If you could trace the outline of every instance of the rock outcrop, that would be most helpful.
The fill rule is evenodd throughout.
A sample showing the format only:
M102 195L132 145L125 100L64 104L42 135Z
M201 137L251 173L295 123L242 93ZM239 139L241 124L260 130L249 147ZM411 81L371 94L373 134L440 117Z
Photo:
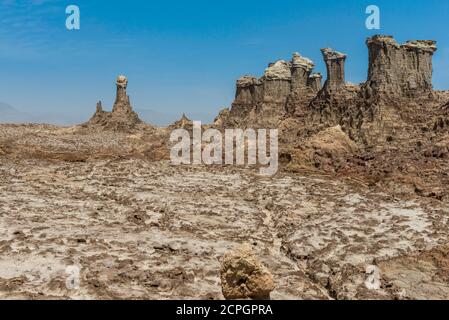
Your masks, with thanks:
M375 36L366 40L369 52L369 64L368 79L366 85L367 96L369 97L374 94L395 96L414 97L420 94L428 93L432 92L432 56L437 49L435 41L427 40L409 41L400 46L391 36Z
M410 137L410 132L419 132L415 127L419 121L415 115L423 114L418 110L425 104L434 104L438 102L433 99L432 78L432 57L436 49L436 42L429 40L409 41L400 46L391 36L375 36L366 40L369 53L369 66L367 82L359 85L350 84L345 82L345 62L348 55L329 49L321 49L327 69L327 78L324 87L312 101L309 107L312 120L316 125L332 126L341 125L343 129L351 138L368 146L381 146L387 142L406 140Z
M142 123L137 114L132 109L129 97L126 92L128 81L126 77L121 75L117 78L116 85L117 89L116 94L116 99L113 107L112 112L104 111L100 100L97 104L96 111L92 118L83 126L87 127L94 127L108 130L123 131L129 131L135 129L137 125Z
M315 74L311 74L307 80L307 87L311 89L312 89L313 92L319 92L322 88L322 78L323 78L321 73L313 73Z
M237 82L236 96L231 109L228 114L222 114L218 120L223 125L244 127L248 125L255 127L276 127L280 122L284 118L291 112L290 107L300 105L306 105L311 99L321 88L321 80L322 78L320 74L311 74L315 64L309 59L302 56L298 53L294 53L291 61L279 60L274 63L270 63L261 78L257 78L252 76L243 76Z
M291 77L292 77L291 84L291 88L292 92L300 93L305 91L309 85L309 80L312 71L315 66L313 62L310 59L303 57L298 53L294 53L292 60Z
M296 123L302 133L289 133L293 136L301 137L306 132L316 133L316 128L339 125L353 139L371 146L395 139L406 139L409 132L415 124L413 108L420 108L425 104L439 104L432 87L432 56L437 49L435 40L416 40L400 45L390 36L381 36L377 35L367 39L366 43L369 51L369 67L367 81L361 84L349 84L345 78L345 65L348 55L329 48L321 49L327 72L327 77L323 87L321 83L322 77L320 73L311 73L315 65L310 59L303 57L298 53L294 54L291 61L280 60L269 65L263 77L244 76L238 80L236 97L229 112L223 113L216 119L220 126L236 127L279 127L285 119L294 118L289 124ZM436 126L445 127L445 114L434 116Z
M243 245L235 250L226 252L222 260L221 272L222 293L226 299L254 299L263 300L270 299L270 294L275 288L275 283L272 275L264 265L257 259L249 245Z
M355 155L359 150L357 144L344 132L342 130L341 126L337 126L327 128L308 138L304 139L301 144L289 152L283 154L288 154L287 169L295 171L308 168L315 168L327 172L335 172L346 164L347 159Z
M169 127L170 130L181 129L185 129L191 131L193 130L193 121L191 120L183 113L182 117L171 125Z
M324 89L329 92L334 92L339 90L345 86L345 63L347 55L329 48L324 48L326 49L321 49L324 59L326 65L327 73L327 79L324 85Z
M229 112L230 112L228 108L225 108L220 111L218 115L214 120L213 126L218 128L222 128L224 127L229 116Z
M399 157L414 158L416 166L428 165L429 161L443 161L447 156L447 145L443 143L449 133L449 91L434 91L432 85L432 57L436 50L436 42L431 40L416 40L400 45L391 36L374 36L366 40L369 56L369 67L367 80L360 84L351 84L345 80L345 65L350 56L328 48L321 50L326 67L327 75L325 83L321 85L322 76L312 72L314 63L298 54L294 54L291 61L280 61L269 65L262 78L244 77L238 81L236 98L230 110L220 114L215 123L217 127L226 128L262 127L266 128L275 127L279 129L280 161L293 169L306 167L338 174L345 171L350 164L369 174L383 179L385 174L389 172L394 162L401 177L401 170L411 166ZM430 173L426 175L429 185L435 184ZM326 144L316 143L321 137L326 137ZM371 167L359 165L371 161ZM336 148L330 148L334 142Z

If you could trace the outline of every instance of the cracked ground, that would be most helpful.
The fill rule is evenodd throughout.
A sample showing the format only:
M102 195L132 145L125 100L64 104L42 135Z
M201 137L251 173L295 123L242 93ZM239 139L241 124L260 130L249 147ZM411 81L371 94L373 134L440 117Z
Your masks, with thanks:
M2 159L0 171L0 298L53 299L223 299L220 281L220 260L224 252L243 243L250 243L261 261L274 275L277 287L271 294L271 299L390 299L449 298L449 269L447 244L449 207L446 203L426 198L400 199L355 183L320 176L280 173L270 178L258 176L256 170L249 168L206 166L173 166L167 161L148 161L144 159L104 159L79 162L50 161L43 159ZM364 284L367 277L366 267L373 264L381 270L381 289L369 291ZM79 287L68 289L66 271L69 266L77 266L80 271Z

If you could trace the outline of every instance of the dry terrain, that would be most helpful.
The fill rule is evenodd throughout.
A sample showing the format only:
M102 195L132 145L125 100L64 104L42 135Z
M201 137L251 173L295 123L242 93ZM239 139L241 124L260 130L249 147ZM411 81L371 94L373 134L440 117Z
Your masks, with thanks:
M395 196L357 181L323 174L297 173L281 170L275 177L261 177L254 168L215 166L173 166L166 160L154 160L144 156L154 137L163 136L163 129L148 130L152 134L142 135L117 133L85 132L80 127L66 128L39 125L0 126L3 153L0 157L0 298L63 299L222 299L220 280L220 260L225 251L249 242L260 259L274 275L276 288L271 295L271 299L344 299L363 298L384 299L449 298L449 260L448 256L449 206L447 202L428 197L410 196ZM380 268L381 286L380 290L368 290L363 282L367 279L366 269L370 264ZM81 271L79 288L68 289L66 269L77 265Z

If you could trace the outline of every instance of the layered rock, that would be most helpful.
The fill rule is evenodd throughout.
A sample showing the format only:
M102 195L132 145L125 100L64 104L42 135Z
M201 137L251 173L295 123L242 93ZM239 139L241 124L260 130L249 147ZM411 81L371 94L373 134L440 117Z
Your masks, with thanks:
M407 142L412 134L418 136L421 130L446 132L448 124L447 106L439 108L448 102L446 94L432 91L432 56L437 49L435 41L429 40L408 41L400 46L391 36L375 36L367 40L369 55L369 67L367 81L361 84L352 84L345 81L345 66L347 55L329 48L321 49L328 76L322 88L321 83L322 75L312 73L314 63L295 52L290 62L281 60L269 65L262 78L245 77L238 80L236 98L229 113L222 114L217 123L227 126L232 125L278 127L286 134L281 140L290 142L309 137L326 128L340 125L343 131L352 139L368 147L375 147Z
M278 62L270 64L261 80L262 84L262 100L257 106L256 111L257 117L259 117L261 123L264 123L268 125L273 125L279 122L281 118L285 116L285 106L289 95L291 91L292 74L291 71L292 64L283 60L276 61Z
M270 63L261 78L257 78L252 76L243 76L237 82L236 96L229 114L226 114L227 122L220 118L218 122L233 126L237 125L242 126L251 124L253 126L265 126L270 127L277 126L282 119L288 114L295 111L289 109L290 106L305 105L321 87L321 77L319 74L311 75L314 65L310 59L303 57L298 53L294 53L291 61L279 60L274 63Z
M326 81L324 85L324 89L329 92L334 92L339 90L345 86L345 63L347 55L329 48L321 49L326 66L327 72L327 77Z
M378 36L366 39L369 52L369 66L368 77L365 90L368 98L372 95L384 95L395 96L414 97L420 94L432 92L432 56L437 49L435 41L427 40L409 41L400 46L391 36Z
M262 96L263 92L262 82L256 78L251 76L244 76L237 80L236 87L236 94L235 99L233 103L233 115L237 117L243 118L248 117L252 109L262 100Z
M369 67L367 81L361 84L351 84L345 80L346 55L328 48L322 50L327 69L327 79L322 89L319 75L309 74L311 66L303 61L299 55L295 55L291 62L291 80L288 73L288 62L278 63L268 74L274 79L288 83L290 79L290 91L286 104L284 118L276 125L279 130L279 161L284 168L294 171L309 170L320 170L343 176L356 176L366 180L368 185L392 188L400 194L415 194L440 200L447 196L447 161L449 153L449 91L433 91L432 86L432 56L437 49L435 41L428 40L410 41L400 45L390 36L375 36L367 40L369 55ZM229 127L224 118L236 119L235 123L243 123L254 128L263 117L259 112L261 105L260 100L249 99L250 117L231 117L238 109L235 104L230 112L222 112L217 122L223 127ZM264 77L260 79L252 78L250 85L261 88L259 97L264 97ZM272 96L284 97L285 90L281 89Z
M323 77L321 73L314 73L309 76L307 80L307 87L311 89L314 92L319 92L322 88L322 79Z
M345 76L345 63L348 55L327 47L321 50L326 67L327 74L327 78L322 89L316 95L312 100L308 107L309 121L328 126L344 125L344 119L348 113L352 113L351 106L355 105L360 88L360 86L348 83L346 83Z
M134 129L138 124L142 123L137 114L132 109L129 97L126 92L128 81L125 76L118 76L116 83L116 99L111 113L103 110L101 101L97 102L96 112L93 116L84 126L101 128L109 130L128 131Z
M133 112L132 111L132 110L130 102L129 97L126 92L127 87L128 83L128 79L125 76L121 75L117 77L116 86L116 99L113 108L112 112L115 113L121 113L125 114Z
M415 129L416 123L422 120L416 117L423 105L431 105L436 102L433 97L432 82L432 56L436 49L435 41L409 41L400 46L391 36L375 36L367 40L369 52L369 68L367 81L360 85L353 85L345 82L345 69L346 54L329 49L322 49L323 57L326 64L328 76L324 87L310 105L312 121L318 124L328 126L341 125L344 131L348 133L350 137L368 146L382 145L393 140L406 141Z
M310 59L303 57L298 53L294 53L292 58L291 79L291 88L292 92L299 92L297 93L304 92L309 86L309 80L312 71L315 65Z

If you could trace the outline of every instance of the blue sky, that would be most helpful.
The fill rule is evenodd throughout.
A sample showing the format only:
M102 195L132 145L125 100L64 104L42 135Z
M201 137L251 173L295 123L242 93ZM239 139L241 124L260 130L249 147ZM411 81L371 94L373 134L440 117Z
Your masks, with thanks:
M400 43L410 39L437 39L439 49L434 58L434 84L436 89L449 89L449 1L440 0L412 1L399 0L389 1L339 0L215 1L211 0L133 1L110 1L4 0L0 0L0 79L0 101L29 112L67 114L88 118L95 109L96 100L102 100L107 109L112 105L114 97L114 79L120 73L129 77L129 92L133 106L139 109L150 109L165 113L185 113L211 118L221 109L230 105L234 95L235 80L244 73L261 76L268 63L280 59L289 59L295 50L315 61L317 71L326 73L319 48L330 47L348 54L347 67L347 80L356 83L365 81L367 72L367 51L364 39L376 33L393 35ZM65 7L71 4L79 5L81 13L81 30L69 32L65 27ZM381 30L373 32L365 28L365 8L372 3L381 8Z

